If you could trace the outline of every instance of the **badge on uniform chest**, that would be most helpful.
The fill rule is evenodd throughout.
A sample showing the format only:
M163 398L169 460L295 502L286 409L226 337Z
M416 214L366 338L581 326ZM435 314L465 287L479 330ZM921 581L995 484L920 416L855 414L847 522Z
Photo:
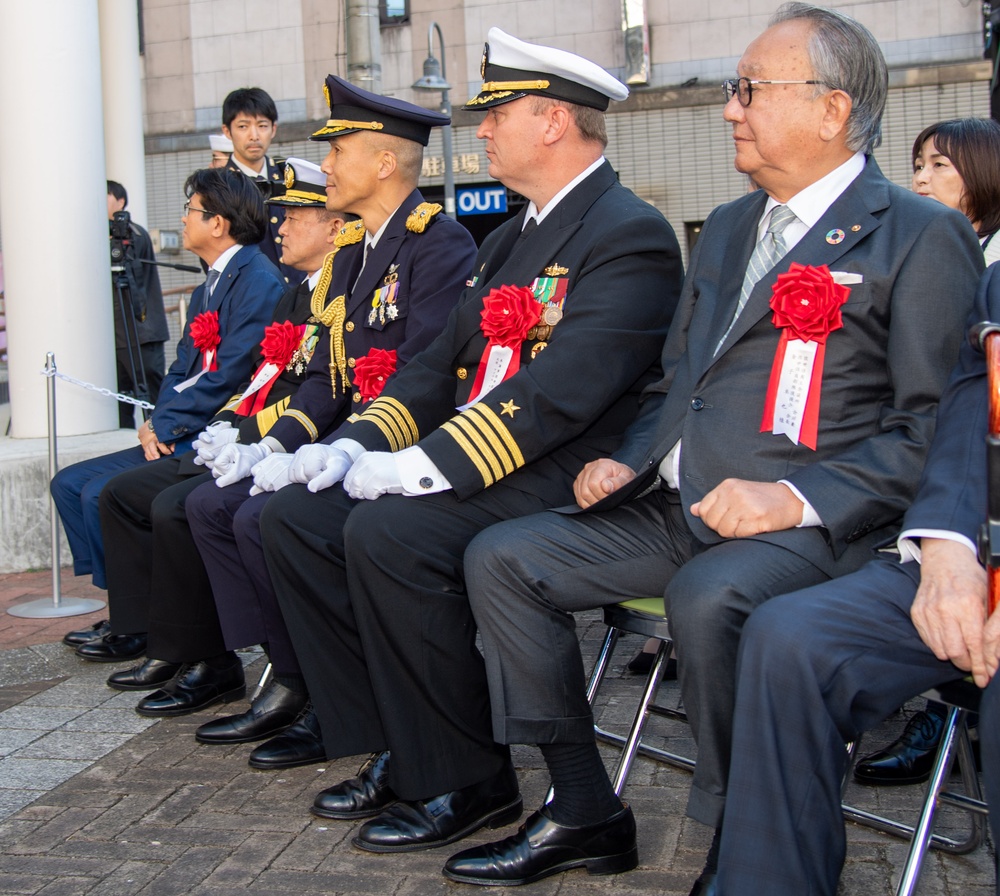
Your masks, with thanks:
M373 294L368 320L368 325L374 325L376 318L383 327L387 320L395 320L398 315L396 303L399 288L398 277L398 264L392 264L381 285Z

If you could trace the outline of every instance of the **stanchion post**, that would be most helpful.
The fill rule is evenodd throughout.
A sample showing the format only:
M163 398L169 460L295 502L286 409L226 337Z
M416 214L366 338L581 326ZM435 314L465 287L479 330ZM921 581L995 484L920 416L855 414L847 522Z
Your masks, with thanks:
M33 618L53 618L91 613L104 607L105 601L89 598L71 598L63 600L61 594L59 532L58 513L53 498L49 493L50 530L53 594L52 599L43 598L8 608L7 613L16 617ZM50 483L58 471L56 405L56 376L57 370L54 352L47 352L44 374L47 378L48 471Z

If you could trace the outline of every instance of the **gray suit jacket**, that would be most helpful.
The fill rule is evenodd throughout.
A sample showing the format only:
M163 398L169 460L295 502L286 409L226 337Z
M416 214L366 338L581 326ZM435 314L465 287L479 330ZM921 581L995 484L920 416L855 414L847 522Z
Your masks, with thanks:
M767 196L761 190L718 208L710 214L694 252L680 304L664 348L664 378L649 389L643 410L615 457L640 473L630 487L595 505L595 509L624 500L650 482L659 463L677 441L682 440L679 488L691 530L705 544L723 539L690 514L689 507L727 477L769 482L787 479L808 499L823 521L824 527L793 529L758 537L799 553L832 575L862 563L870 547L890 536L913 498L934 427L936 407L957 353L982 266L982 252L965 216L890 184L869 157L865 169L794 248L755 287L744 310L717 355L712 353L732 317ZM760 430L766 390L780 332L773 324L769 303L774 281L794 261L862 275L842 309L843 327L828 338L822 386L817 450ZM845 232L841 243L826 238L834 228Z

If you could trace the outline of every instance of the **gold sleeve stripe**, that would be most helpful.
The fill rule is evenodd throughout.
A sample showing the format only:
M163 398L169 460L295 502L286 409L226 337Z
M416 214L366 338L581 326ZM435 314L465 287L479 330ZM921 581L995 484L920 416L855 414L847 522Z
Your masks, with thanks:
M490 468L492 475L492 482L513 471L508 456L501 456L497 450L499 443L493 444L496 440L480 434L475 426L469 419L463 415L453 419L443 427L457 439L456 434L461 434L472 449ZM463 445L463 450L469 451ZM469 455L475 461L475 456Z
M408 445L419 441L419 432L415 422L406 407L394 398L380 397L373 402L363 413L362 418L373 412L380 412L385 420L392 420L400 432L404 441Z
M221 411L232 411L236 409L241 402L241 394L236 394L231 397L221 409Z
M496 434L500 441L507 450L516 468L523 466L525 462L522 454L515 440L501 418L489 407L480 402L467 410L466 414L471 418L475 418L479 426L489 426ZM483 419L481 424L479 418Z
M347 418L347 422L352 423L357 422L360 418L360 414L353 413Z
M489 487L495 481L488 466L481 458L472 445L458 429L455 425L454 421L449 421L442 425L442 429L451 435L459 446L467 455L476 467L483 479L484 487Z
M261 410L256 416L257 425L261 436L266 435L286 409L291 400L291 396L287 396L278 402L270 405Z
M297 410L292 410L287 412L287 416L297 421L307 432L311 441L315 441L318 437L318 431L314 423L304 414Z
M389 443L390 450L394 452L408 446L405 435L399 427L396 419L386 413L384 408L373 409L369 408L362 414L360 419L369 421L381 431Z

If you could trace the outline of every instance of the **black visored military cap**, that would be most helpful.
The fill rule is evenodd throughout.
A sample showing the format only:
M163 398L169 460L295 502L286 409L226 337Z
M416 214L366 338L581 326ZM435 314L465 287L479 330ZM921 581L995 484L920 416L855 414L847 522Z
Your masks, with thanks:
M370 131L393 135L419 143L425 147L428 143L431 129L450 123L450 117L398 99L375 94L357 87L337 76L328 75L323 89L330 108L330 118L324 127L312 134L310 139L320 141L359 131Z
M316 164L304 159L290 157L285 161L284 174L284 192L277 192L265 201L270 205L314 207L326 207L326 176Z

